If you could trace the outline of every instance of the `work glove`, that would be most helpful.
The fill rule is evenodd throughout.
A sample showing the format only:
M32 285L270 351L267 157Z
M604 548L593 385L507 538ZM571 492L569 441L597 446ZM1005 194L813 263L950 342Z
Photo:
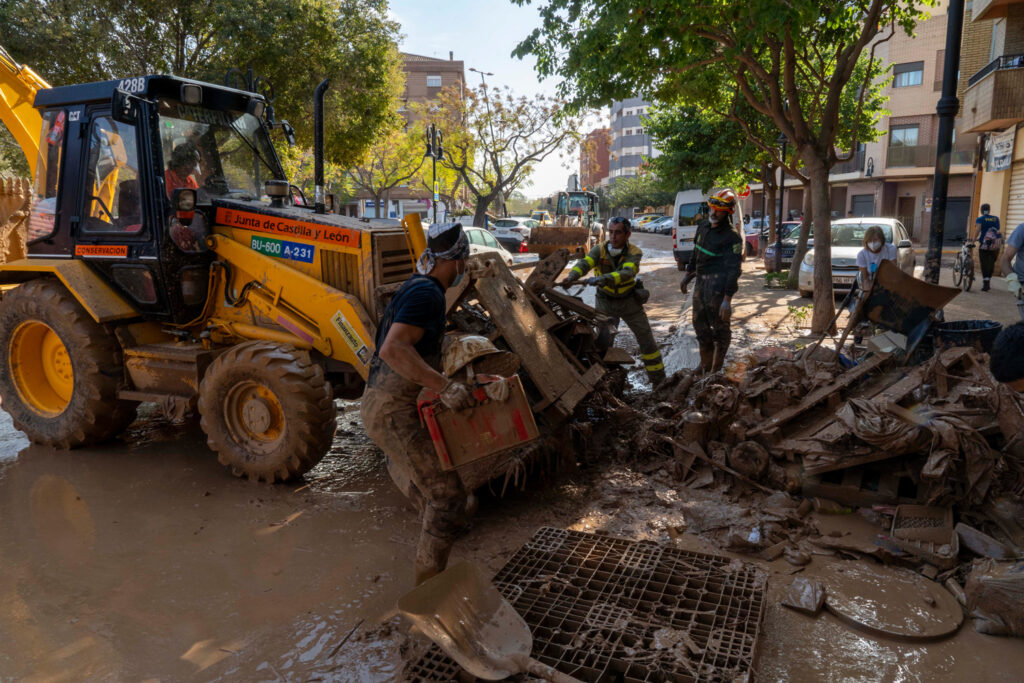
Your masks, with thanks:
M473 407L475 402L468 387L464 384L450 380L440 394L440 399L445 406L454 411L461 411Z
M723 300L719 310L719 316L722 321L726 323L730 321L732 312L731 303L727 300Z
M688 289L689 283L695 278L695 274L688 271L680 283L680 290L683 295L688 294Z
M1006 276L1007 288L1010 293L1019 298L1021 292L1022 286L1018 276L1014 271Z
M510 397L510 390L508 380L503 378L499 380L487 383L483 387L485 393L490 400L497 402L504 402Z
M607 276L595 276L586 279L582 281L583 284L589 286L599 286L605 284L607 281Z

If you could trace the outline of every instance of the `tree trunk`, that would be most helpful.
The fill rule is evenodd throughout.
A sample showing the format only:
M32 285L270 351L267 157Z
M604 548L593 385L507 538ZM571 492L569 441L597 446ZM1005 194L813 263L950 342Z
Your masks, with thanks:
M807 244L810 234L813 207L812 194L807 183L804 183L803 206L803 216L797 244L789 274L787 285L788 289L797 289L799 282L799 269L807 250Z
M477 197L475 206L475 210L473 222L474 226L487 229L486 216L492 197Z
M828 166L820 159L813 158L807 168L810 184L811 203L813 212L814 238L814 303L812 321L812 332L816 334L832 331L827 329L835 313L835 304L832 283L831 259L830 194Z

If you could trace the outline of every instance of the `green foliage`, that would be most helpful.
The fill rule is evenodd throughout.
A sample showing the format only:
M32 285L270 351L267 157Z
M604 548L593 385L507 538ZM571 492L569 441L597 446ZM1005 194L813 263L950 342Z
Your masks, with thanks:
M0 125L0 174L31 178L31 173L26 159L20 147L6 127Z
M392 119L401 87L400 58L396 43L399 27L386 17L387 0L113 0L0 0L0 44L55 86L163 72L222 84L229 68L251 69L268 80L274 88L276 117L289 120L295 128L302 148L312 144L312 92L324 77L332 78L326 104L325 146L328 157L344 165L354 163Z
M793 319L796 327L803 327L813 312L813 304L809 304L800 307L788 306L788 312Z
M423 128L421 124L407 127L395 126L379 137L365 153L361 163L348 171L348 176L354 186L379 200L396 187L409 184L427 164L423 155Z
M769 288L785 288L787 285L788 276L790 271L786 270L781 271L766 272L764 276L765 280L765 286Z
M674 203L678 187L674 184L662 180L651 173L642 173L635 176L617 178L607 191L608 208L657 207Z
M290 147L286 146L278 147L279 155L285 172L291 183L301 188L311 203L313 199L314 177L314 156L312 148L304 148L296 145ZM346 203L355 197L355 189L351 180L343 167L325 158L324 169L325 187L327 192L335 194L340 203Z

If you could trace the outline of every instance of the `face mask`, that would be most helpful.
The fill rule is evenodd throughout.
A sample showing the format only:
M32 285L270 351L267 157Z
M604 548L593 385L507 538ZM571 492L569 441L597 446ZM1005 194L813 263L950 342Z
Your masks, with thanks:
M452 282L451 286L453 287L459 284L463 279L465 272L465 263L464 261L460 263L459 269L456 276Z
M621 254L623 250L622 248L616 248L609 246L608 248L609 254L613 256L617 256Z
M869 243L869 249L874 252L878 252L882 246L881 242L876 240Z

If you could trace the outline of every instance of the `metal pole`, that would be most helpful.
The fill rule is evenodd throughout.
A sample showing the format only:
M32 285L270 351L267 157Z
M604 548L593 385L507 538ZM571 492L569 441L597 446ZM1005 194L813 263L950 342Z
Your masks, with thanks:
M762 169L762 203L761 222L759 246L763 240L766 244L767 239L763 239L768 235L768 218L766 212L766 204L767 170L767 164L763 162ZM763 253L764 249L763 246L759 251L759 253Z
M437 200L438 196L437 191L436 164L437 160L436 155L432 155L433 179L433 187L434 191L432 195L433 219L433 223L437 223Z
M784 195L785 173L784 166L780 165L779 200L778 219L776 229L775 256L775 272L781 272L782 231ZM787 138L781 134L781 158L783 162L786 157Z
M942 94L936 109L939 119L931 220L928 249L926 254L923 279L934 284L939 283L949 178L949 172L955 116L959 108L956 92L960 62L961 40L964 11L964 0L950 0L947 12L947 27L942 88Z

